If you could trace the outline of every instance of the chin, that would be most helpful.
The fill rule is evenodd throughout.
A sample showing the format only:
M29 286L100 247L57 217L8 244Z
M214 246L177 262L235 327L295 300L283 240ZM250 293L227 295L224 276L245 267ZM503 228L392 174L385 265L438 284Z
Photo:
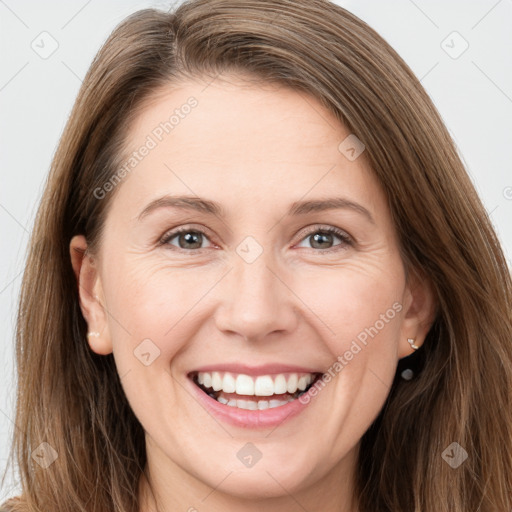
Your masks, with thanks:
M245 500L256 500L270 498L276 498L289 496L288 492L292 494L300 488L302 481L292 480L282 472L274 473L261 470L254 473L251 471L237 474L233 473L229 475L224 483L219 486L219 490L227 494L238 497Z
M219 468L217 481L211 481L211 475L208 475L208 485L224 493L244 499L257 499L288 497L298 492L311 483L311 466L306 470L298 467L300 462L294 457L282 461L271 461L267 459L266 464L261 461L251 468ZM225 480L219 485L222 479L220 475L224 475Z

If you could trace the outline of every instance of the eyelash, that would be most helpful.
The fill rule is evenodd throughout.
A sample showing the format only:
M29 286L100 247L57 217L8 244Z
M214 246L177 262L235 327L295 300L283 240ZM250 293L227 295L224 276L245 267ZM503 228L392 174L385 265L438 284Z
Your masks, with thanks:
M334 227L326 227L316 226L304 234L300 241L301 242L316 233L329 234L335 235L343 242L331 248L323 250L322 249L308 248L313 251L320 253L329 253L336 252L354 244L352 238L343 231ZM160 240L158 245L162 246L166 245L170 246L169 242L176 237L183 233L199 233L206 236L208 235L202 230L185 226L166 233ZM183 249L175 246L171 246L173 250L186 253L197 252L201 253L208 248L196 249Z

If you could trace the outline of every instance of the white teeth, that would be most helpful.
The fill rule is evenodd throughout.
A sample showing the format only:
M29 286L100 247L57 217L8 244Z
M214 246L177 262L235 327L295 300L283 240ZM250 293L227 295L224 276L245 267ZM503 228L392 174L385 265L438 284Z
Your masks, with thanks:
M279 407L280 406L284 405L289 402L286 400L278 400L274 399L269 401L269 408Z
M258 400L258 409L261 410L267 409L269 408L269 404L268 401L264 400L260 400L259 402Z
M285 405L294 399L290 398L284 400L280 400L274 399L269 401L265 400L253 401L255 400L230 399L229 401L222 397L218 397L218 401L228 406L234 407L247 410L263 410L278 407Z
M305 390L308 384L307 385L307 380L305 376L301 376L298 381L298 387L301 391Z
M203 383L204 387L209 388L212 386L212 377L210 373L204 373L202 374L203 378ZM198 374L198 378L200 374Z
M255 388L254 380L250 376L239 374L236 379L236 393L239 395L254 395L254 386Z
M298 375L296 374L291 374L288 379L287 385L287 389L288 393L295 393L297 390L298 379Z
M275 394L283 394L287 392L287 386L286 377L282 374L276 376L274 383L274 390Z
M212 383L211 387L212 387L214 391L218 391L222 389L223 384L223 380L219 372L213 372L212 375Z
M226 393L234 393L245 396L261 396L269 397L275 395L282 395L286 393L293 394L299 391L304 391L312 382L314 378L314 374L302 374L294 373L273 375L262 375L255 377L244 374L236 374L225 372L214 371L212 372L198 372L197 377L197 382L207 388L211 388L215 391L222 391Z
M272 377L268 376L258 376L255 381L254 394L257 396L271 396L276 393L274 393L274 382Z
M237 400L237 407L240 408L250 410L256 410L258 409L258 405L255 401L247 400Z
M227 393L234 393L236 389L236 383L235 379L232 374L228 373L225 373L222 384L222 390Z

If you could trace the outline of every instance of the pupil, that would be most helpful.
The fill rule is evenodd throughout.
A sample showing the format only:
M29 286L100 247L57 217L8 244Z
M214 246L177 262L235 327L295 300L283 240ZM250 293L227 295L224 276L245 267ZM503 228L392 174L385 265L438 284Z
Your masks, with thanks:
M313 240L312 246L315 247L315 244L319 243L321 245L322 242L327 242L331 241L330 238L332 238L332 235L323 233L318 233L313 236Z
M182 234L180 238L185 240L185 244L190 244L194 245L193 249L201 246L201 235L200 233L192 232L188 232L184 234ZM180 243L180 247L185 248L190 248L190 245L183 247L183 244Z

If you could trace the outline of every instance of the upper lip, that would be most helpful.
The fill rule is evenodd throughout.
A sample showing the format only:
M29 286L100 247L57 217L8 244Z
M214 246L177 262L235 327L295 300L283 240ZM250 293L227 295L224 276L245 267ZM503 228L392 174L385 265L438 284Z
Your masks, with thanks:
M253 376L278 374L285 373L309 373L313 374L318 373L322 373L322 371L317 369L313 369L309 367L277 363L272 363L254 366L238 363L221 363L217 364L211 364L199 367L188 373L193 374L200 372L211 372L215 371L249 375Z

